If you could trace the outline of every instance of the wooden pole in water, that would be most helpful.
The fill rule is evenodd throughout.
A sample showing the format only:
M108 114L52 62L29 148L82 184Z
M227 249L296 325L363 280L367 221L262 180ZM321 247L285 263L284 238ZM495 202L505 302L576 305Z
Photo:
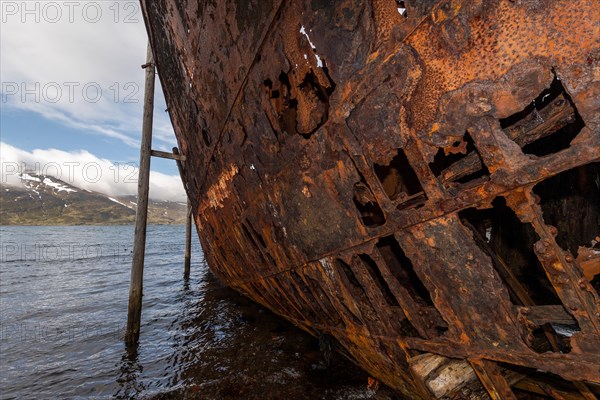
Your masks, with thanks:
M184 270L184 279L189 279L190 274L191 256L191 241L192 219L192 208L190 200L188 198L187 204L187 208L186 231L185 257Z
M184 176L185 176L182 161L186 160L186 157L181 155L177 147L173 147L172 151L173 153L173 157L176 161L181 178L187 193L188 193L187 208L186 231L185 263L184 264L184 278L185 280L189 279L190 274L191 252L191 240L192 216L192 206L189 197L189 193Z
M125 338L127 345L135 345L139 337L141 318L144 261L146 236L148 201L153 118L155 74L154 60L150 44L148 44L146 64L141 67L146 69L143 119L138 184L138 193L134 244L129 297L127 328Z

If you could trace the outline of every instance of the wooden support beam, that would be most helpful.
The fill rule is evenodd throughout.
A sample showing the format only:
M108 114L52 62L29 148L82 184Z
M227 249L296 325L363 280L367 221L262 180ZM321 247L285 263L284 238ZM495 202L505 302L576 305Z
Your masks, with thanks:
M597 396L592 392L584 382L576 381L572 382L577 389L583 397L587 400L598 400Z
M153 115L155 79L155 71L152 47L148 44L147 54L144 103L143 120L138 183L138 193L133 254L129 297L127 329L125 337L126 345L131 346L137 344L139 337L141 318L144 261L145 251L147 220L149 184Z
M192 208L192 204L189 197L190 194L187 188L186 182L184 178L184 170L182 161L186 161L186 157L180 154L177 147L173 147L172 151L175 158L180 175L185 189L188 196L187 207L186 230L186 246L185 251L184 274L184 279L188 280L190 275L191 257L191 234L193 218Z
M186 181L184 178L184 170L182 162L186 160L186 157L183 155L181 155L177 147L172 147L172 151L175 156L179 156L179 158L175 158L176 162L180 175L182 181L184 185L184 189L185 189L188 196L188 200L190 194L187 189Z
M545 382L539 381L535 379L525 379L513 385L516 388L525 391L545 396L549 395L548 394L548 384ZM597 398L595 397L585 397L581 394L574 391L566 391L556 388L554 388L552 392L555 396L557 394L566 400L578 400L589 399L593 400ZM590 392L592 396L594 396L594 394Z
M469 363L470 363L481 382L488 392L492 400L517 400L517 399L508 382L502 375L498 366L494 362L483 359L469 359Z
M543 306L517 307L518 311L518 317L526 321L530 321L537 326L541 326L550 323L562 324L567 325L572 325L576 324L576 320L560 305L545 305Z
M186 157L177 153L172 153L156 150L151 150L151 154L152 156L162 158L176 160L181 161L185 161Z
M440 399L445 397L449 398L459 393L460 389L466 386L471 392L476 391L477 386L481 387L473 368L465 360L453 359L430 353L424 353L415 356L408 359L411 373L417 382L421 382L428 392L432 394L434 399Z

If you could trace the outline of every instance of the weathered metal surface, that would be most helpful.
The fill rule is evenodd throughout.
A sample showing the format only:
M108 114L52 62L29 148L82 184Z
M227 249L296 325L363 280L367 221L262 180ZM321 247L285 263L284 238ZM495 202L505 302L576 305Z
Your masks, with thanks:
M209 1L141 0L170 114L183 156L184 179L209 267L226 283L314 334L332 336L365 370L411 398L432 398L435 394L409 366L409 360L425 352L466 360L493 398L519 397L524 390L589 398L600 382L600 298L594 285L599 229L600 91L600 7L597 1L519 0L336 1L264 0ZM437 387L435 391L456 397L473 398L459 389L450 394Z

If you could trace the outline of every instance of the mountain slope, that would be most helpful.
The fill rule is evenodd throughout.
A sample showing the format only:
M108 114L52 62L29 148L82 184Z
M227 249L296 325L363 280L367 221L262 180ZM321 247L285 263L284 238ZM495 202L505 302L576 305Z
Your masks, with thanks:
M21 186L3 186L0 192L0 225L90 225L113 224L130 224L135 222L136 199L134 195L121 198L110 197L103 194L78 188L52 177L25 173L21 175ZM148 223L153 224L170 224L185 223L186 209L186 204L165 201L161 202L150 200Z

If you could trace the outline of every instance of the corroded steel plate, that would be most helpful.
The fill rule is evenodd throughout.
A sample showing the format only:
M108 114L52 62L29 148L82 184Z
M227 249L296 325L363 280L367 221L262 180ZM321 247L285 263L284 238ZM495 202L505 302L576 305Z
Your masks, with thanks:
M411 398L485 398L487 394L465 389L471 377L494 398L515 398L527 392L591 398L600 380L599 236L600 84L600 7L597 1L519 0L375 1L271 0L204 1L142 0L145 17L180 150L185 156L183 176L209 266L224 282L322 339L331 340L370 373ZM464 382L443 386L438 379L452 362L464 369Z

